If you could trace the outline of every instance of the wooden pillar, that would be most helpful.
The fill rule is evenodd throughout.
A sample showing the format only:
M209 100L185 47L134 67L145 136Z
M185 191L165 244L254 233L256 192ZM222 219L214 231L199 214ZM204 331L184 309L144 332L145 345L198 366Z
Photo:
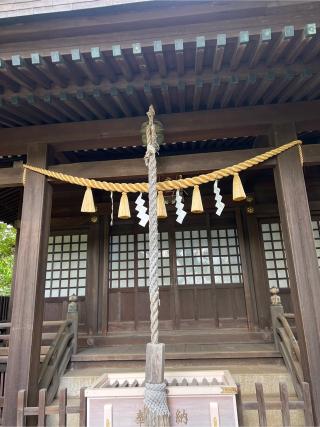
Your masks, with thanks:
M110 232L109 217L105 215L101 216L100 225L100 243L99 266L99 308L98 306L99 317L98 332L106 336L108 327L108 299L109 295L108 286L109 282L108 278L109 268L109 230Z
M316 425L320 424L320 365L319 361L320 349L320 274L312 229L310 212L302 167L299 158L298 148L293 148L278 156L275 171L275 182L287 260L292 298L297 328L298 340L301 351L303 376L311 385L313 405ZM297 138L295 128L292 123L275 124L270 132L274 145L281 145Z
M238 235L240 251L240 255L242 267L242 271L247 314L248 324L249 330L254 330L257 326L257 312L254 292L253 285L252 272L250 266L250 257L248 245L248 240L245 231L243 217L239 208L237 208L235 212Z
M17 393L21 389L26 389L28 393L28 404L33 407L37 400L40 359L40 352L43 316L45 274L51 210L52 190L45 177L36 173L28 171L24 191L21 224L15 278L14 295L9 346L9 352L5 388L5 397L3 419L3 426L16 426ZM47 146L34 144L28 147L27 157L30 164L45 168L47 164Z
M99 274L99 232L100 228L98 215L93 215L91 219L92 220L91 225L89 230L88 243L88 259L87 280L86 301L87 317L88 331L90 335L96 335L98 328L98 296Z
M263 258L263 245L261 241L261 233L258 221L254 214L248 214L246 217L246 235L249 246L254 288L258 319L260 328L264 329L270 327L270 311L269 307L270 303L269 288L265 262Z

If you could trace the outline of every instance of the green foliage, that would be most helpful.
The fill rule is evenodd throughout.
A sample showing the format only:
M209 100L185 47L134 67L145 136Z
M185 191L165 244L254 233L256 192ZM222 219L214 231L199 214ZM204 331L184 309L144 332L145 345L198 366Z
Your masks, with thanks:
M12 276L14 260L14 252L16 237L16 230L11 226L4 223L0 223L0 295L10 295L11 289Z

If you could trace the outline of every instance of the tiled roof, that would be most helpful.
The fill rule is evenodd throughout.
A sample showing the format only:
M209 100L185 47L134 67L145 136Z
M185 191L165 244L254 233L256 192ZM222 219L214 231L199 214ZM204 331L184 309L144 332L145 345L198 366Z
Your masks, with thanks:
M68 11L95 8L100 7L113 6L131 3L137 3L151 0L0 0L0 19L3 18L42 14Z

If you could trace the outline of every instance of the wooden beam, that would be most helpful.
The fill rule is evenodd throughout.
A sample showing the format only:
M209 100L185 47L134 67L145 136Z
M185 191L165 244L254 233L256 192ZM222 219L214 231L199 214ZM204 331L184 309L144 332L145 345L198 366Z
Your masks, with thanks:
M312 73L308 70L306 68L306 70L296 77L294 81L288 86L286 88L282 94L280 96L278 100L280 104L281 103L287 102L295 93L298 93L300 88L305 86L305 85L312 77Z
M162 44L161 40L158 40L154 42L153 47L156 60L158 68L159 73L162 78L166 77L167 75L167 67L164 55L163 53Z
M180 78L184 73L185 69L184 60L184 46L183 41L182 39L178 39L174 41L175 46L176 64L178 75Z
M205 47L206 41L204 36L198 36L196 39L196 44L195 63L195 73L197 74L201 74L203 67L205 51Z
M13 187L20 186L22 185L22 181L23 171L22 167L13 167L9 168L1 168L0 171L0 188Z
M311 221L310 211L303 173L297 148L288 151L277 157L275 172L275 180L278 203L290 280L290 286L295 316L299 346L301 351L301 361L304 379L310 383L315 420L315 426L320 424L320 383L318 379L320 375L319 355L320 351L320 314L319 310L320 302L320 274ZM271 137L273 144L279 146L297 137L293 123L281 123L273 126Z
M313 23L311 24L307 24L303 30L301 30L299 35L296 40L294 44L288 51L285 61L288 64L292 64L298 57L307 44L309 44L312 39L316 34L316 25L317 24Z
M286 2L282 5L274 1L265 3L245 2L214 4L210 2L183 4L177 7L166 7L165 4L157 10L152 6L143 12L143 25L141 25L141 8L126 9L120 13L102 13L98 8L90 19L82 13L72 18L68 16L58 18L52 21L48 19L39 19L36 26L31 22L25 22L24 25L12 27L9 23L4 23L2 31L4 43L15 41L24 41L30 39L33 44L35 40L40 40L57 38L65 40L66 36L76 37L81 41L85 35L92 34L101 39L100 32L113 33L117 28L131 32L138 29L145 38L149 37L150 31L162 30L163 34L168 34L168 28L172 27L173 34L180 34L179 30L183 28L186 34L192 34L190 27L199 22L202 29L206 23L206 28L212 28L212 32L224 29L239 31L239 27L246 28L255 27L259 19L263 20L272 19L274 25L278 28L280 22L291 22L296 25L307 22L308 19L319 11L319 7L316 1L308 2L308 7L304 6L306 2Z
M203 84L202 80L198 79L195 84L194 88L193 101L193 110L195 111L199 110L200 105L201 97L202 92Z
M217 99L217 96L219 92L220 88L220 79L216 77L214 77L211 83L210 90L208 94L207 103L207 108L208 110L212 109Z
M82 75L83 75L88 79L95 85L96 85L100 84L101 80L101 76L97 73L97 68L96 70L95 64L91 57L84 56L80 51L80 49L72 49L71 52L71 59L77 64L80 69Z
M186 94L185 90L186 86L184 81L179 81L177 87L178 95L179 111L181 112L185 112L186 108L186 101L185 96L186 98Z
M219 71L220 71L223 59L225 47L226 47L226 34L218 34L217 37L215 50L214 55L212 68L215 73Z
M193 85L198 77L205 83L210 83L214 78L218 78L225 83L235 74L227 67L223 67L213 75L209 67L205 67L199 77L195 74L193 69L185 68L183 75L183 79L187 85ZM280 77L290 72L296 75L304 71L306 67L300 63L295 63L289 66L278 63L271 68L267 68L262 64L258 65L254 70L254 74L259 78L263 79L271 73ZM114 87L121 91L126 89L128 82L125 77L119 75L116 84L112 84L109 78L103 78L97 86L87 79L81 86L81 90L89 94L97 89L106 92L110 91ZM160 73L152 73L148 82L154 89L161 88L162 82L166 83L170 87L176 87L181 78L176 70L170 70L163 79ZM61 90L60 85L54 85L49 90L38 86L31 92L35 96L43 97L44 95L59 96ZM139 73L135 73L130 84L137 90L142 90L146 81ZM237 69L237 75L240 81L246 81L247 77L250 72L248 65L241 63ZM79 89L79 85L71 81L66 90L70 95L74 95ZM319 73L320 69L320 65L316 60L308 65L308 69L315 74ZM17 93L6 87L2 97L9 99ZM22 87L18 89L20 97L26 97L30 95L30 90ZM65 66L60 64L65 70L65 78L69 75ZM105 75L104 71L100 69L99 74Z
M144 57L142 49L140 43L133 43L132 48L133 54L135 58L140 71L143 76L144 79L149 79L150 75L147 63Z
M101 52L99 47L93 47L90 52L91 58L94 63L95 64L100 65L99 66L110 81L112 83L116 81L117 79L114 69L103 52Z
M163 123L165 131L165 139L167 143L193 139L202 139L267 134L269 130L270 123L282 120L288 120L296 122L298 131L310 130L318 128L318 113L320 106L320 101L272 105L265 105L250 107L222 109L218 110L165 114L159 114L156 118ZM17 154L25 154L28 143L36 142L57 145L57 150L63 151L86 148L100 148L136 145L140 137L140 128L145 118L141 117L114 119L84 122L32 126L28 128L0 129L0 155Z
M24 191L22 213L17 263L15 275L14 297L11 324L9 353L6 373L5 396L3 419L3 425L8 426L16 425L16 416L17 394L20 389L28 390L28 404L35 407L37 402L41 338L43 317L45 270L50 223L52 193L45 177L28 171ZM47 145L34 144L28 148L28 161L40 167L47 167Z
M249 98L249 105L253 105L257 103L266 92L268 88L272 85L275 79L275 75L273 72L269 72L261 81L259 85Z
M259 62L266 48L269 44L271 41L272 37L272 33L271 28L266 28L261 31L258 42L249 61L249 68L254 68Z
M239 81L237 77L238 76L232 76L222 97L221 102L220 104L221 108L226 108L230 102L235 91L237 87Z
M179 171L183 174L196 174L220 169L240 162L261 154L268 150L268 147L260 148L239 150L225 151L222 156L220 152L190 154L175 156L162 156L158 158L158 174L164 176L176 174L177 166L177 158L179 162ZM55 165L50 167L50 170L88 178L116 180L116 178L121 179L139 178L147 176L143 159L137 159L115 160L104 161L75 163L64 165ZM312 166L320 164L320 144L311 144L303 146L304 166ZM273 158L253 168L256 169L264 169L274 167L277 159ZM1 174L0 168L0 185L4 186L4 184L10 180L5 178L5 173Z
M275 43L273 45L266 61L266 64L269 66L277 62L277 61L294 36L294 26L290 25L286 26L285 26L282 32L279 36Z
M249 43L249 32L247 31L241 31L239 35L237 44L235 48L232 56L230 62L230 70L235 71L238 67L244 54Z
M120 45L116 45L112 46L112 52L113 58L120 69L122 73L128 81L131 81L133 77L133 74L129 64L124 55L121 49Z
M172 110L171 105L169 89L168 85L164 82L161 86L161 92L163 100L165 112L166 114L170 114Z
M275 82L263 97L263 103L266 104L271 103L290 83L294 78L295 77L293 73L289 71L282 79L277 79Z
M245 82L236 96L235 99L234 103L235 107L239 107L248 97L252 87L256 83L257 79L256 75L252 73L249 73Z

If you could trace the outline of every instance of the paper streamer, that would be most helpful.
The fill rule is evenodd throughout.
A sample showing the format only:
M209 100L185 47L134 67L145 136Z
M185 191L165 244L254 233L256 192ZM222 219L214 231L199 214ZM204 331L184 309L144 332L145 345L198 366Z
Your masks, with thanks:
M176 221L181 225L187 213L183 208L184 208L184 205L182 201L182 197L180 194L179 190L177 190L176 193L176 201L175 205L176 209L176 214L177 216Z
M149 220L149 216L147 213L147 207L144 206L145 202L146 201L142 198L142 194L141 192L135 202L136 206L135 210L138 212L137 216L140 220L139 225L142 225L140 226L145 227Z
M218 181L217 179L214 183L214 187L213 188L214 190L216 203L215 204L216 209L216 213L219 217L220 216L225 207L225 205L222 201L222 197L220 194L220 189L218 186Z
M110 192L111 206L111 213L110 226L113 226L114 220L114 209L113 196L113 192Z

